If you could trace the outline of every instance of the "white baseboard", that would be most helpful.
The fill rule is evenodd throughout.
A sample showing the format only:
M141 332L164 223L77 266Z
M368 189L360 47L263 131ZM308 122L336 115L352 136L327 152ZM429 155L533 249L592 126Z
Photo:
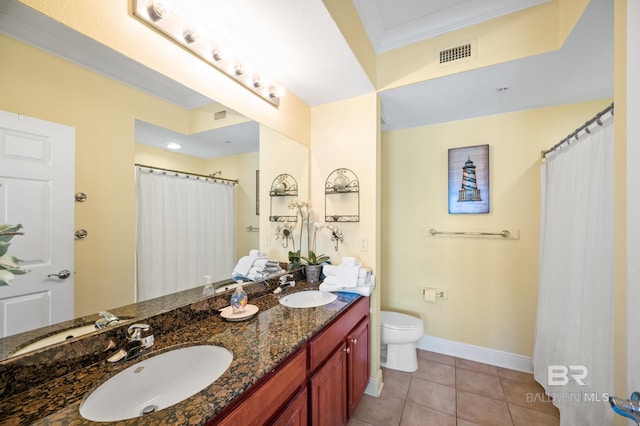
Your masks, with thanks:
M420 349L470 360L510 369L528 373L533 373L531 358L526 356L473 345L425 335L416 345Z
M370 379L364 393L371 396L378 397L381 392L383 387L382 374L382 370L378 368L376 376L370 376Z

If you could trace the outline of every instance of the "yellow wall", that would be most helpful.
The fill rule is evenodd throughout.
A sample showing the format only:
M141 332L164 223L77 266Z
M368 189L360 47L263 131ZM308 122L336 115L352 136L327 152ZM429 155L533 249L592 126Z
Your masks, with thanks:
M311 177L310 182L315 221L324 222L325 206L325 183L330 173L337 168L346 168L351 170L358 176L360 188L360 222L341 222L336 224L345 235L337 253L326 233L317 239L317 251L331 256L331 261L335 264L340 264L342 256L353 256L358 258L364 267L372 269L377 276L377 285L370 299L371 307L371 324L378 324L380 301L380 290L386 284L380 278L380 260L378 255L380 247L380 211L379 160L380 152L379 105L376 93L312 108L311 149ZM371 376L381 384L381 378L379 364L379 327L371 326ZM361 245L364 238L369 248L363 252Z
M284 88L279 108L273 106L251 93L228 77L180 47L170 42L163 36L132 17L132 0L18 0L22 3L76 30L140 63L169 77L198 92L301 143L309 145L309 107L293 93Z
M134 163L138 162L161 167L182 169L196 173L208 173L211 167L224 172L224 177L241 179L238 191L238 210L248 214L237 221L237 253L257 246L258 235L245 230L255 215L255 171L258 167L258 154L229 158L224 165L218 161L210 163L192 157L176 154L181 161L169 160L148 147L135 147L135 120L139 119L185 133L194 127L203 130L202 125L196 125L190 112L26 45L13 39L0 35L0 50L6 60L0 70L0 109L71 126L76 129L76 190L88 194L87 202L75 204L75 227L88 229L88 238L75 242L75 317L132 303L134 294Z
M9 38L0 34L0 49L3 53L3 65L0 69L0 109L71 126L76 129L76 191L86 192L87 202L75 204L75 227L88 229L88 238L75 242L75 294L76 316L124 305L133 302L134 240L134 129L136 117L152 122L160 122L179 131L187 131L188 121L186 111L92 72Z
M269 192L274 179L279 175L284 173L288 174L294 178L298 187L298 198L305 200L309 199L309 148L265 126L260 126L260 212L260 250L266 253L270 259L288 262L288 251L292 250L292 245L286 248L282 246L282 239L276 240L275 233L278 223L269 220L272 203L277 204L284 208L287 214L295 215L295 211L288 209L285 205L296 197L269 197ZM296 242L296 249L300 248L298 241L300 229L299 221L295 228ZM275 209L273 214L283 214L281 209Z
M528 356L531 356L537 295L540 182L539 178L540 152L566 136L567 132L604 108L611 100L599 101L498 115L382 133L382 222L381 251L383 269L381 294L382 308L419 316L423 319L427 335ZM490 213L470 215L448 214L448 148L490 144ZM519 239L507 241L493 238L430 237L426 234L430 228L452 231L500 231L504 229L519 231ZM448 290L448 298L433 304L422 300L422 287L434 287Z

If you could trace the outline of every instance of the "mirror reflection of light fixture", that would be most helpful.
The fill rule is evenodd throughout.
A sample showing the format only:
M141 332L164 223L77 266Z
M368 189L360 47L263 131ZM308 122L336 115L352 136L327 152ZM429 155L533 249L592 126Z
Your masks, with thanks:
M165 144L165 146L166 148L172 150L177 150L181 149L182 146L179 143L175 142L169 142Z
M267 82L265 78L254 74L250 76L244 65L240 62L231 58L228 54L222 55L218 46L215 41L208 38L204 31L200 34L196 29L198 22L188 22L166 6L162 0L134 0L134 16L143 22L164 35L202 60L206 62L249 90L274 106L279 107L281 93L271 82Z

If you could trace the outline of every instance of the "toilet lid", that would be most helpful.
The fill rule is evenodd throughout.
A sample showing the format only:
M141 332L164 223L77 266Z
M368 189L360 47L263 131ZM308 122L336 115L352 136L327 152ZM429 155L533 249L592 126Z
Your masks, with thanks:
M411 316L397 312L381 311L380 320L381 326L391 329L413 329L423 327L423 323L421 319Z

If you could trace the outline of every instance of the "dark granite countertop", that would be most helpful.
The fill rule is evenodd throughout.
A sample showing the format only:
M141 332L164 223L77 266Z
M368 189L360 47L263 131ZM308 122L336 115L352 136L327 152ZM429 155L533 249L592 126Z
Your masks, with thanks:
M270 293L267 287L265 292L249 292L249 303L258 306L259 312L249 320L238 322L227 322L217 314L217 309L229 304L219 296L206 298L188 305L190 312L200 312L191 323L178 325L177 329L172 329L171 324L177 318L169 312L159 315L150 323L168 331L156 336L153 348L143 356L130 361L116 364L108 363L104 354L104 360L76 369L0 400L0 425L14 425L32 424L41 425L73 425L96 424L80 416L79 407L84 397L100 384L119 372L144 359L178 347L205 344L221 346L231 351L234 357L230 366L215 382L200 392L177 404L143 417L111 423L121 425L201 425L212 419L253 384L299 348L360 296L346 293L338 293L337 300L321 307L300 309L287 308L278 303L279 296ZM318 287L301 282L284 294ZM23 361L21 367L25 369L31 368L38 372L28 361ZM104 340L110 335L105 333Z

